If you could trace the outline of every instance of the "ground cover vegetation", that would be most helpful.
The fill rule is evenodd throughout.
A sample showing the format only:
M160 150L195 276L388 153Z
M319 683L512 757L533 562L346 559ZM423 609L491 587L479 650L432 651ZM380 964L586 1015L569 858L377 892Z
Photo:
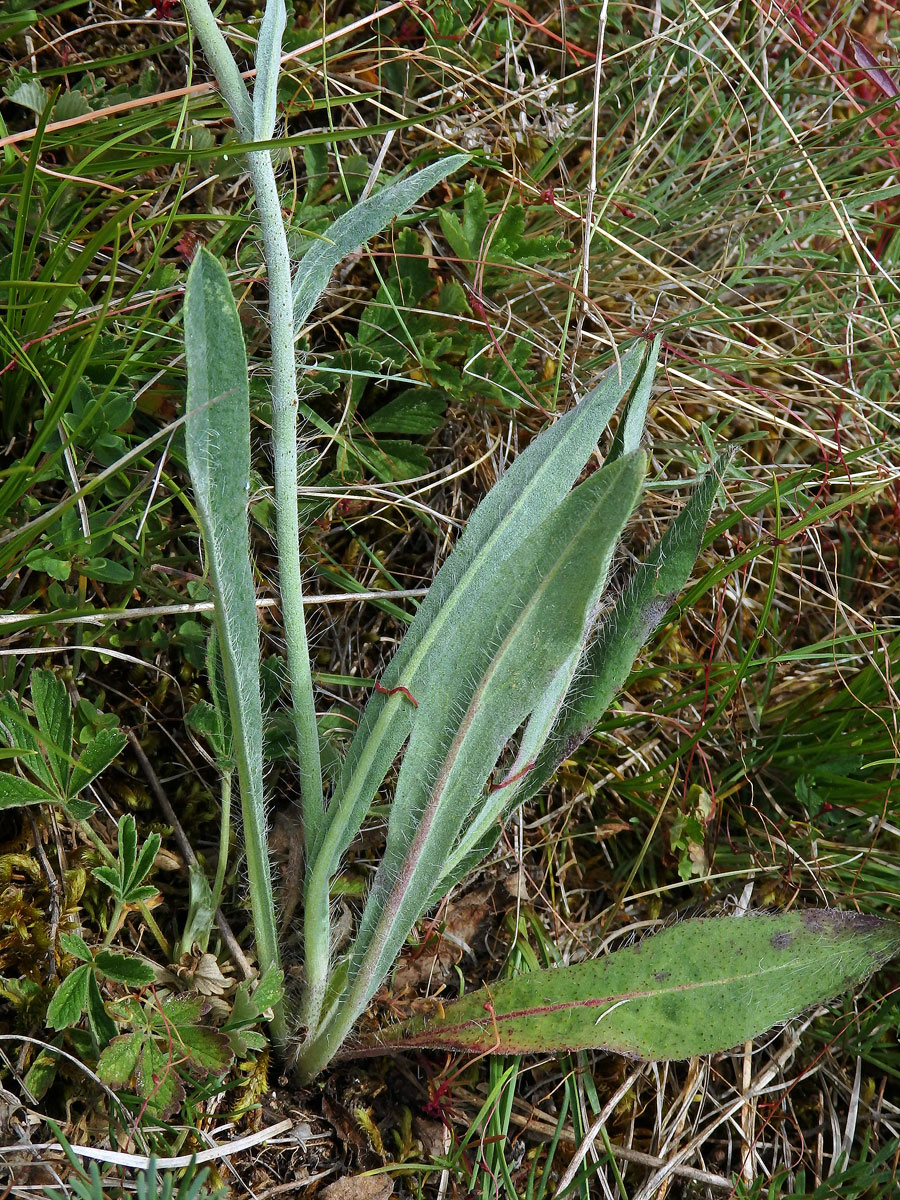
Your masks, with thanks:
M886 5L606 4L548 10L510 4L307 10L227 4L216 17L237 62L230 91L198 3L136 8L66 3L34 9L12 0L0 12L6 78L0 106L4 461L0 489L3 774L0 778L0 998L4 1159L12 1194L276 1195L283 1187L340 1194L882 1196L897 1190L896 971L832 1000L889 956L896 905L897 472L895 426L898 231L896 17ZM622 508L594 569L610 586L568 583L565 597L579 631L600 615L590 674L546 654L522 686L578 702L508 710L499 748L531 713L516 755L492 757L459 818L442 889L410 904L380 937L416 830L395 803L424 759L412 740L406 778L387 763L321 880L311 885L317 807L310 747L340 799L362 709L402 722L440 702L389 675L392 652L456 591L419 601L471 515L503 524L503 501L584 396L626 401L629 369L636 389L600 440L604 469L586 452L514 557L497 542L494 590L517 613L540 604L511 592L549 553L587 573L579 522ZM630 1025L628 1005L555 1039L521 1012L525 971L570 967L592 994L651 954L660 981L715 929L726 961L762 931L757 968L795 943L807 958L783 1012L745 994L722 1044L646 1043L664 1011ZM276 288L261 192L265 173L293 263L300 371L299 541L304 603L288 603L283 454L298 445L279 402L278 366L295 358L268 326ZM612 645L632 652L586 743L567 734ZM480 681L435 668L454 732ZM690 560L669 583L653 550L690 533ZM251 663L260 737L244 737L239 687ZM244 568L255 621L233 640ZM652 575L640 630L622 617ZM296 638L301 607L312 650L307 680ZM678 1062L642 1062L596 1051L601 1044ZM346 246L334 232L379 210ZM246 804L266 788L268 829ZM233 545L249 504L247 550ZM465 1059L436 1047L502 1052ZM234 410L250 419L232 443ZM253 110L241 110L245 67Z

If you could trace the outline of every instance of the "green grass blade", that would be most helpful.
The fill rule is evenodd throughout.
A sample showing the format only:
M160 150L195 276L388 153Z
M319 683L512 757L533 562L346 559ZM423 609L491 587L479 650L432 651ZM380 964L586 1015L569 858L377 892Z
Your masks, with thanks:
M469 161L470 155L456 154L442 159L362 200L335 221L326 238L316 241L299 262L293 281L294 315L297 328L301 328L327 285L335 268L343 259L381 231L400 214L406 211L433 187Z
M250 464L249 390L245 347L239 318L224 268L212 254L201 248L193 262L187 281L184 316L188 385L186 435L187 456L215 601L215 617L238 768L249 881L260 967L263 972L280 964L268 856L263 788L263 740L256 599L251 566L247 510ZM279 1036L280 1010L273 1025Z
M386 1049L438 1048L484 1053L551 1053L565 1050L604 1049L644 1059L680 1059L727 1050L861 983L900 950L900 924L871 916L825 909L782 914L688 920L599 960L522 975L481 990L445 1007L442 1017L420 1017L382 1031L377 1044Z

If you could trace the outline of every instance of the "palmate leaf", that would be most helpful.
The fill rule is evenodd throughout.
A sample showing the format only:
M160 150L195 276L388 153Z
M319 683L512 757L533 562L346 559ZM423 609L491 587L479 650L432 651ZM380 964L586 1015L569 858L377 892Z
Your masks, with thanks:
M384 1030L365 1045L366 1052L426 1048L510 1054L603 1049L648 1060L678 1059L730 1049L862 982L900 950L900 924L875 917L824 909L783 914L691 919L596 961L524 974L477 991L445 1007L439 1015L415 1018Z

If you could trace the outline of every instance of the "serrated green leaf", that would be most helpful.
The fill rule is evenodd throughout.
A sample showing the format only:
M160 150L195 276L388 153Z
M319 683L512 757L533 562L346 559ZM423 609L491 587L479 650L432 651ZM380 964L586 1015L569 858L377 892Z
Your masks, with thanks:
M335 266L382 230L399 215L406 211L433 187L470 160L468 155L456 154L431 164L416 173L388 186L357 204L333 223L324 238L313 245L301 259L293 280L294 312L297 328L302 327L328 283Z
M127 903L138 903L154 897L158 894L158 890L153 884L149 885L130 887L127 891Z
M62 93L54 105L53 114L53 121L68 121L85 115L91 111L84 92L76 89L71 89Z
M440 389L423 387L407 389L367 419L366 424L371 431L377 433L396 433L412 435L431 433L440 428L444 411L447 405L447 394Z
M155 980L155 973L150 965L137 958L114 953L109 951L100 951L94 960L97 968L102 971L105 976L117 982L136 988L147 986Z
M55 779L63 795L68 795L68 782L72 760L73 725L71 705L64 684L50 671L36 669L31 672L30 687L38 727L42 736L42 745Z
M525 974L490 986L445 1007L441 1017L416 1018L382 1032L378 1043L397 1049L434 1048L507 1054L544 1053L601 1048L644 1059L680 1059L728 1050L862 982L900 950L900 925L874 917L825 909L786 914L688 920L630 947L592 962Z
M73 932L63 932L59 934L59 942L65 952L83 961L89 963L93 961L92 953L83 938L79 935Z
M178 1042L194 1068L207 1072L225 1072L232 1060L232 1053L228 1037L224 1034L207 1027L188 1025L178 1025L177 1030Z
M119 891L120 880L119 871L115 868L102 866L100 867L95 867L93 871L94 876L115 892Z
M0 810L40 803L59 803L59 797L51 794L44 789L18 776L5 772L0 774Z
M259 1012L263 1013L274 1006L283 998L284 990L284 972L276 968L270 968L258 983L252 994L253 1003L257 1006Z
M91 970L87 983L87 989L86 1008L90 1025L98 1044L102 1047L106 1046L118 1033L118 1028L106 1010L99 988L96 972Z
M179 1109L184 1098L184 1088L169 1049L161 1049L150 1037L143 1040L139 1057L137 1073L138 1094L146 1101L150 1110L162 1119L170 1118Z
M9 84L4 89L9 100L30 110L40 117L49 101L49 92L35 79L25 79L13 85Z
M83 797L75 797L66 802L65 807L67 812L76 820L86 820L95 812L97 805L92 801Z
M146 878L153 866L161 845L161 835L157 832L152 832L147 837L137 858L132 875L132 884L139 884Z
M136 1073L139 1056L145 1039L141 1033L131 1033L115 1037L102 1052L97 1062L97 1073L101 1080L112 1086L126 1087Z
M203 1014L206 1004L202 997L186 995L168 997L162 1004L162 1016L154 1013L154 1019L166 1027L170 1024L176 1026L197 1024Z
M59 984L47 1009L47 1024L51 1029L62 1030L74 1025L80 1020L87 1006L88 984L93 972L92 964L85 964L77 967Z
M69 783L69 797L73 797L83 790L108 767L121 752L127 742L127 737L121 731L109 728L102 728L96 734L82 752L74 766Z

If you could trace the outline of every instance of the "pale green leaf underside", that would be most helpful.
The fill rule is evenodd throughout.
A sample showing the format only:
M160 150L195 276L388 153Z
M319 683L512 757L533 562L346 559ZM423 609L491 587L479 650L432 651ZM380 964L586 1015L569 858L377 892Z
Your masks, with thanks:
M678 1059L730 1049L859 984L900 950L900 924L865 915L822 909L787 914L691 919L597 961L525 974L478 991L444 1007L443 1015L416 1018L384 1031L366 1050L429 1048L510 1054L605 1049L646 1060Z

